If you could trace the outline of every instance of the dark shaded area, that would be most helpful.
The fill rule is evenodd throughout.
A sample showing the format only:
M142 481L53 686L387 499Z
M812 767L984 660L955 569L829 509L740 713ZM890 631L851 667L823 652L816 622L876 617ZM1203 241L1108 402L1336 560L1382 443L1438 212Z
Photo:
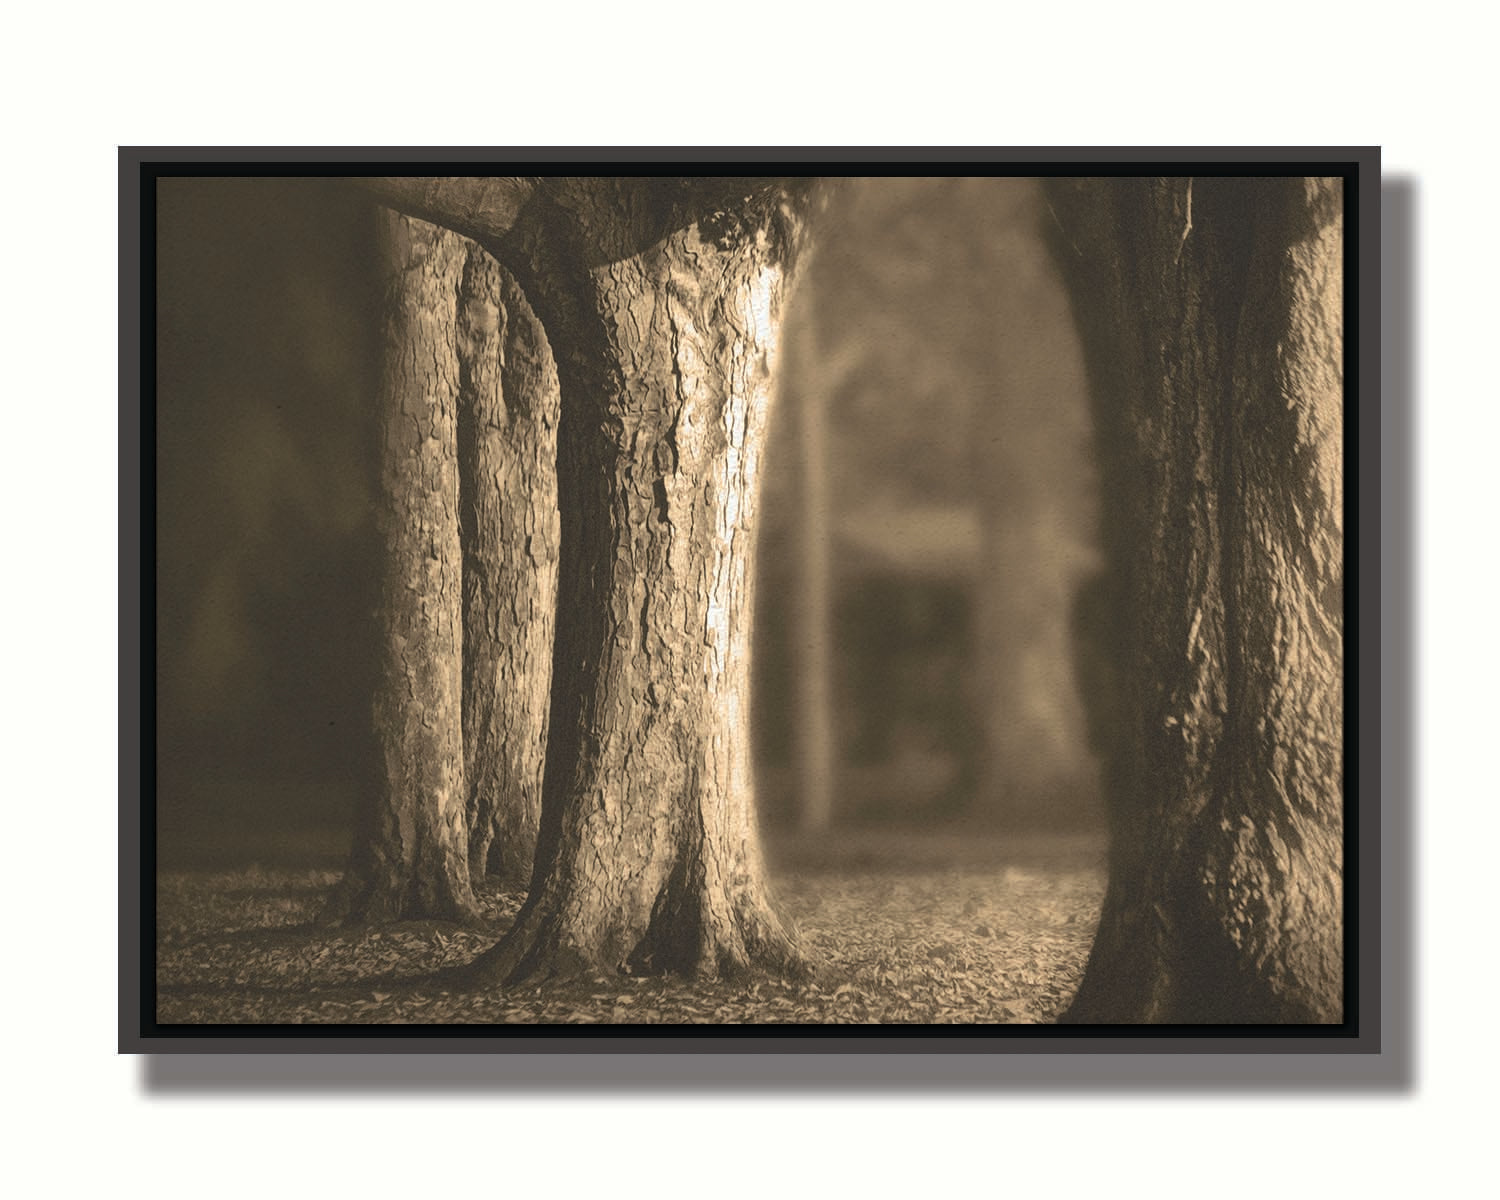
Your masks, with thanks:
M168 855L179 837L347 824L353 799L373 760L369 711L374 672L370 625L375 585L373 400L377 367L372 207L345 185L331 181L262 179L171 179L158 182L156 451L157 557L157 746L159 839Z

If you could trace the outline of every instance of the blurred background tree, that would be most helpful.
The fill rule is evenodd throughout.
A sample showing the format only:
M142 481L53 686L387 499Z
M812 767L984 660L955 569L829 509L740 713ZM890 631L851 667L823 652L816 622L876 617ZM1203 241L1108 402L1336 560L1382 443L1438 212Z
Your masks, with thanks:
M791 770L798 742L820 728L812 689L799 696L797 678L818 667L812 631L797 609L807 565L797 549L815 503L827 563L834 784L835 820L963 818L1012 826L1088 826L1100 820L1098 785L1076 683L1070 627L1075 592L1097 564L1097 494L1086 383L1068 302L1044 239L1045 203L1034 180L981 178L851 180L833 192L788 327L779 416L767 465L758 673L757 735L767 811L788 818L809 789L807 770ZM822 482L799 475L808 410L820 410Z

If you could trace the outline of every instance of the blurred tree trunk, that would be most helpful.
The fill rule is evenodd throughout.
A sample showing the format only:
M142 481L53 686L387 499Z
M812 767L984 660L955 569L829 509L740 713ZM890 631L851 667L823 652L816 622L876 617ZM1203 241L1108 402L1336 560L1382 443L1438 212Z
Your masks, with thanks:
M799 968L801 952L768 901L756 826L748 728L751 591L759 459L770 400L778 326L795 230L775 196L725 194L686 213L671 181L558 180L495 251L525 287L555 350L562 395L558 481L562 537L552 701L542 819L532 890L512 932L474 965L479 979L496 982L596 973L677 971L702 976Z
M1082 671L1117 693L1091 696L1093 723L1111 749L1106 774L1112 841L1109 888L1085 979L1066 1020L1076 1023L1328 1023L1342 1020L1342 294L1342 194L1337 179L1052 180L1048 192L1058 218L1057 254L1070 278L1095 392L1109 572L1079 608L1084 664L1112 657L1118 669Z
M459 371L455 342L456 296L464 255L462 238L425 222L382 209L381 228L386 281L383 370L379 401L381 472L380 535L384 545L379 612L380 654L373 716L380 753L377 790L360 809L349 866L323 917L325 921L374 922L416 917L467 919L476 914L468 872L461 703L462 592L456 423Z
M475 881L489 875L513 887L529 883L539 821L550 687L559 539L556 493L557 374L544 333L514 280L478 244L468 243L458 298L459 407L458 430L464 561L463 719L470 875Z
M791 407L795 420L798 486L792 641L795 664L795 718L793 727L796 792L800 828L807 833L825 832L832 823L839 757L835 730L833 644L834 602L832 515L826 433L829 390L817 386L800 392Z
M1078 348L1063 342L1057 331L1072 328L1065 286L1037 233L1047 216L1037 180L984 180L996 206L1011 215L1004 235L985 240L973 251L994 284L977 295L963 341L990 393L976 403L974 467L981 518L980 585L975 591L975 680L980 727L978 795L1003 821L1016 824L1076 820L1097 803L1098 780L1088 752L1083 709L1071 669L1069 607L1079 577L1090 566L1097 507L1089 444L1090 422Z

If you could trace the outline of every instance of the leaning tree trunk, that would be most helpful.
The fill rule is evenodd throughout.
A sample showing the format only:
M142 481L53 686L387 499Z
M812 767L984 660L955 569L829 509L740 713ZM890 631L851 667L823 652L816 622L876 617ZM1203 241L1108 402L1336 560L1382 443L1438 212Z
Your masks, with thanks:
M802 964L794 936L768 903L755 819L748 724L749 645L756 495L787 265L775 207L670 227L664 237L637 237L640 193L632 181L593 180L548 205L529 234L513 239L511 258L552 339L562 390L559 467L562 544L553 692L542 824L531 893L511 933L475 964L481 979L500 982L603 972L683 972L708 977L759 969L790 972Z
M462 600L455 419L459 374L455 342L456 294L464 253L461 238L422 221L381 211L387 282L385 302L384 359L380 396L382 582L378 618L380 648L374 714L379 763L377 790L360 812L349 868L323 919L371 922L417 917L467 919L476 914L468 874L461 707Z
M1342 1013L1341 549L1339 467L1341 448L1340 197L1325 181L1163 180L1057 181L1048 188L1059 217L1058 255L1069 275L1095 387L1109 572L1083 626L1099 645L1080 647L1085 660L1114 653L1120 668L1094 677L1119 682L1115 696L1091 695L1096 727L1110 726L1107 778L1112 836L1110 883L1085 979L1065 1020L1077 1023L1338 1022Z
M491 876L512 887L530 880L539 821L548 711L559 538L556 499L557 377L545 336L515 282L483 248L469 242L459 295L458 332L461 390L458 428L464 551L463 727L468 801L469 871L473 880Z

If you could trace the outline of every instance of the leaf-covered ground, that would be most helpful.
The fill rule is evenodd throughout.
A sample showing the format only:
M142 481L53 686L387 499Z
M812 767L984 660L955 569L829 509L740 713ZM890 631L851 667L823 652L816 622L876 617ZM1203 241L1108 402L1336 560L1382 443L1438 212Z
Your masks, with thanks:
M157 1018L160 1023L611 1023L626 1024L1043 1023L1055 1020L1076 990L1092 938L1105 882L1098 846L1090 841L1035 840L986 855L969 843L929 844L926 853L891 855L889 844L849 842L835 851L805 846L777 871L773 890L784 913L795 922L818 967L814 982L723 983L617 976L559 988L461 991L442 972L465 964L494 943L514 916L524 897L482 885L478 893L490 927L471 929L431 922L408 922L377 930L325 930L311 924L338 872L280 867L162 873L157 885Z

